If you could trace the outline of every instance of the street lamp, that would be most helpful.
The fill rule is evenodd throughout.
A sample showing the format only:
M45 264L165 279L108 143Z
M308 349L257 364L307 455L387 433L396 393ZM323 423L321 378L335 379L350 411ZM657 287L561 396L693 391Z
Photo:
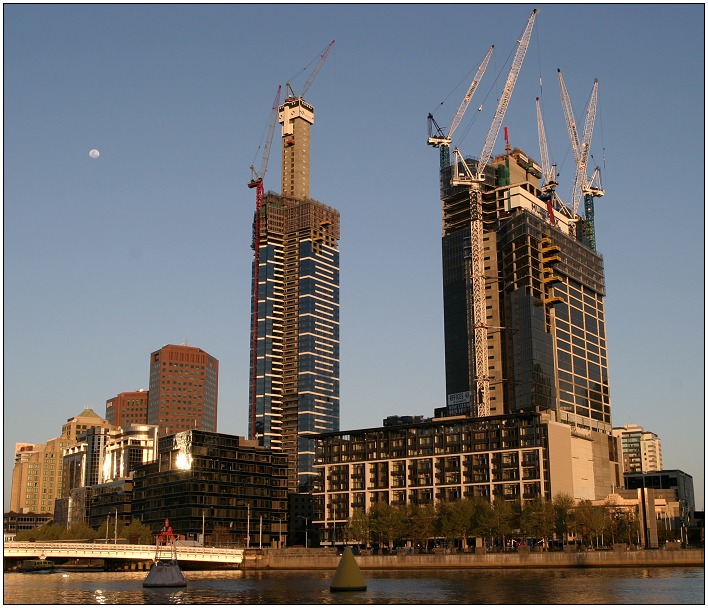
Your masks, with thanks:
M246 548L250 548L250 503L248 502L242 502L238 504L240 505L238 506L246 506L247 508L247 541Z
M118 510L119 509L115 508L115 513L114 532L114 544L117 544L117 535L118 515Z
M280 517L279 519L278 517L279 525L279 548L282 548L282 523L284 520L287 521L287 518Z
M312 517L301 516L297 516L300 518L305 519L306 523L305 528L306 550L308 547L308 529L309 521Z
M250 503L246 503L247 509L247 549L250 548Z

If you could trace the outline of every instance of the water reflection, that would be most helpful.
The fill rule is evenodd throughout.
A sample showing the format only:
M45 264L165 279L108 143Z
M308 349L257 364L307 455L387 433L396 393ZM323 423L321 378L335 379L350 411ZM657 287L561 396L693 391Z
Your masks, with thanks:
M296 571L240 572L184 572L189 586L176 589L142 588L145 572L111 573L57 573L44 575L4 574L4 603L9 604L245 604L253 605L304 604L348 605L353 604L704 604L704 572L703 568L591 568L585 569L525 569L436 571L363 571L367 584L367 592L329 592L333 571L302 572Z

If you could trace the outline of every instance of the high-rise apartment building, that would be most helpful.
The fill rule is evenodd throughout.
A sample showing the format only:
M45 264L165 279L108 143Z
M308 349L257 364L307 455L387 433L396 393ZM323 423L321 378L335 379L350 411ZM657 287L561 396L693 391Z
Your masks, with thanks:
M150 354L150 374L147 419L147 424L158 426L158 432L160 436L193 429L217 432L218 373L219 361L200 348L186 345L167 345Z
M146 424L148 412L148 391L140 389L137 391L123 392L106 401L106 419L112 424L118 426L122 426L130 424Z
M495 158L485 170L485 180L482 186L482 205L486 327L488 343L489 415L539 410L554 410L556 419L574 427L604 433L612 432L604 309L605 286L602 257L583 241L583 219L569 220L566 214L556 213L552 222L540 188L540 167L517 148ZM443 204L443 282L447 407L438 414L450 415L475 413L478 397L474 374L474 340L470 270L470 193L467 187L451 186L452 166L441 168L441 196ZM476 166L475 158L466 161L470 167Z
M88 407L78 415L69 419L62 427L61 436L51 439L44 444L28 443L16 443L15 462L13 470L10 510L14 512L54 513L55 500L64 496L66 492L64 485L64 454L74 446L80 443L80 437L93 429L106 429L111 427L108 421L100 417Z
M310 153L310 128L314 121L314 108L300 97L290 96L279 109L279 120L282 126L282 195L267 192L254 217L254 252L252 300L249 438L258 440L264 447L283 450L288 458L288 491L293 492L307 491L314 476L314 436L319 433L339 430L339 213L334 209L309 197Z
M660 438L654 432L646 431L641 427L633 424L628 424L622 427L613 428L612 434L620 439L623 469L623 473L646 473L659 471L663 470L663 463Z

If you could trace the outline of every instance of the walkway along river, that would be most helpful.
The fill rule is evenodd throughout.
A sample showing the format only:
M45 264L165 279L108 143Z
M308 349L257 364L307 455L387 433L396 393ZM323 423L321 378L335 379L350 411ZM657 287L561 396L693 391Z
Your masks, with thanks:
M355 557L360 569L367 570L431 569L510 568L565 568L588 567L649 567L672 566L704 566L704 549L658 550L555 552L464 553L448 554L412 554L402 551L395 555L368 555ZM300 549L278 549L246 550L240 567L245 570L288 570L301 569L308 570L327 569L336 570L340 558L333 549Z

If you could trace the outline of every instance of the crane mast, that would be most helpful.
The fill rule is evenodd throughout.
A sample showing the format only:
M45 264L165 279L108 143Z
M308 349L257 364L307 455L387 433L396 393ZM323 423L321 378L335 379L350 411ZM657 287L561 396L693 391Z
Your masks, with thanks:
M263 181L267 168L280 100L281 87L279 84L271 111L260 169L258 173L252 164L251 168L252 179L248 184L248 188L256 188L256 201L253 227L252 246L254 253L252 276L251 344L250 412L249 429L249 438L254 440L256 436L257 392L258 325L260 250L260 218L264 192Z
M489 391L488 340L486 318L483 240L482 201L481 183L485 180L484 171L491 157L494 146L529 44L533 27L538 10L534 8L519 43L479 159L473 171L456 146L453 150L455 160L452 179L452 186L468 185L470 198L470 275L472 287L472 325L474 345L470 350L470 358L474 351L474 359L470 363L470 392L475 387L476 403L476 417L490 416Z

